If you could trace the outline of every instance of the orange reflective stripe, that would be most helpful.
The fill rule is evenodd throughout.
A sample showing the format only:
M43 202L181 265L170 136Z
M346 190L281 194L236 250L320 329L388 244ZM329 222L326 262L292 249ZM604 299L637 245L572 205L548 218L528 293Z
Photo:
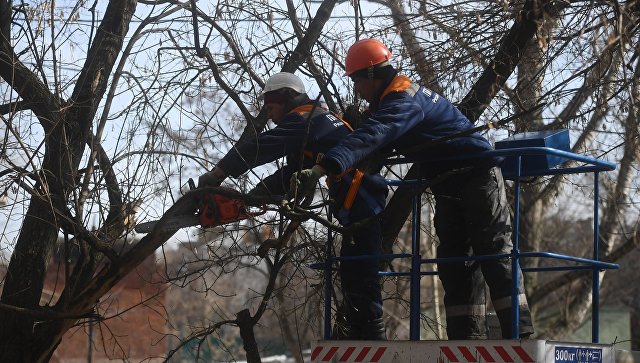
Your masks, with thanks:
M346 196L342 206L349 211L353 205L356 197L363 177L364 173L357 168L354 173L354 176Z
M295 108L289 112L295 112L301 115L311 112L314 108L314 105L307 104ZM319 106L315 106L316 110L318 107Z
M314 109L314 105L312 105L306 104L308 105L304 105L297 107L290 111L290 114L294 112L303 115L310 112ZM352 126L347 122L332 112L331 115L333 116L342 122L350 131L354 130ZM323 112L327 111L325 109L315 105L315 109Z
M381 96L380 99L384 98L387 94L394 92L403 92L407 90L411 86L412 82L407 76L401 75L397 75L392 81L389 85L384 91Z

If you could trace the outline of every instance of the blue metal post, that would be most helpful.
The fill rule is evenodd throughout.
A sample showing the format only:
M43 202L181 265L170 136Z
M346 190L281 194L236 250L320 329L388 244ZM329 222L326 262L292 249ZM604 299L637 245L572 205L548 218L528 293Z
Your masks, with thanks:
M599 343L599 269L595 265L592 271L592 298L593 302L592 309L592 343ZM598 262L599 256L599 212L598 214L599 207L598 203L599 199L599 172L594 172L594 214L593 218L594 226L594 244L593 259Z
M410 340L415 341L420 340L420 267L421 263L420 250L420 208L421 194L413 196L412 227L412 259L411 266L410 289Z
M511 295L512 313L512 339L519 339L519 293L518 289L519 281L518 269L519 263L519 224L520 214L519 210L520 200L520 180L522 169L522 157L518 154L516 166L515 193L514 220L514 231L512 255L512 291Z
M332 268L333 260L332 256L333 236L332 230L328 228L327 242L326 247L326 254L324 270L324 278L325 282L324 289L324 296L325 300L324 307L324 319L323 334L325 340L329 340L331 335L331 308L332 278Z
M599 274L601 270L618 268L618 265L599 261L599 217L598 213L599 187L599 171L615 170L615 164L550 148L529 147L506 150L496 150L468 156L471 158L481 158L493 156L513 156L517 158L515 183L514 230L512 252L498 255L425 259L420 258L420 207L421 197L420 193L413 197L412 236L412 253L384 255L384 258L412 258L410 272L379 272L387 276L410 276L410 340L420 340L420 276L437 274L437 271L421 272L421 263L454 262L458 260L477 260L511 258L512 274L512 338L520 339L519 328L519 259L527 257L545 257L582 263L587 266L559 266L522 269L524 271L553 271L591 269L593 281L592 288L593 305L592 314L592 342L599 343ZM527 170L526 176L570 174L595 172L594 195L594 260L545 252L519 252L520 198L521 179L523 175L522 158L524 154L541 155L552 155L589 164L584 166L537 171ZM371 258L367 256L332 257L333 245L333 234L329 229L325 263L317 265L319 269L324 269L325 286L324 333L325 339L330 339L331 324L332 262L346 260L355 260ZM388 185L405 185L412 182L407 180L388 181ZM396 165L407 160L395 160Z

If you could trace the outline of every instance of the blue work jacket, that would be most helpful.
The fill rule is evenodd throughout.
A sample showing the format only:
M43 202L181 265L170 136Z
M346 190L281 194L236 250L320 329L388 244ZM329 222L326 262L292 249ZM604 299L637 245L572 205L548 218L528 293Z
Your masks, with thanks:
M331 173L340 174L373 153L382 149L394 149L411 160L421 163L423 175L430 179L443 172L468 166L480 165L491 166L500 163L500 158L494 158L480 162L474 159L440 162L432 160L443 157L460 156L490 150L493 146L478 132L439 142L435 141L473 128L473 124L448 100L427 88L419 86L405 76L395 74L382 93L378 101L370 105L371 116L356 130L324 154L320 164Z
M318 156L327 151L349 135L352 131L349 125L320 105L315 105L305 96L303 102L299 102L299 106L295 107L272 129L261 133L257 138L239 143L227 153L217 165L229 175L236 177L255 167L286 157L286 164L262 181L273 195L284 195L289 189L289 181L293 173L301 168L310 168L318 161ZM378 174L366 174L362 182L363 194L374 195L376 210L383 210L387 187L383 177ZM343 185L348 179L331 182L331 189L344 191L331 194L335 198L344 198L349 185ZM342 203L341 199L335 202Z

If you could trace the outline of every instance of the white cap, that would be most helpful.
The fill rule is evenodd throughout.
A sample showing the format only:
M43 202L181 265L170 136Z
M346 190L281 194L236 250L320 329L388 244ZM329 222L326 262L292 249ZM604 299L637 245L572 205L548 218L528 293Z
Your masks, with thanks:
M285 88L289 88L299 93L306 93L304 85L299 77L298 77L292 73L286 72L280 72L273 75L268 79L262 92L260 96L262 98L266 92L274 91Z

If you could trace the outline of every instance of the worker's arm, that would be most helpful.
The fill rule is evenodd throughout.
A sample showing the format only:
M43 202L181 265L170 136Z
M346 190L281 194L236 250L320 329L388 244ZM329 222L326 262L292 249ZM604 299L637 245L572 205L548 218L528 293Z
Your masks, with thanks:
M226 177L226 173L223 169L219 167L215 167L214 169L201 175L198 180L198 187L214 187L219 186Z
M224 170L225 175L236 177L255 167L274 161L287 155L301 150L306 130L306 125L298 119L300 115L295 114L287 117L283 122L273 129L263 132L256 138L241 142L232 148L220 161L216 167Z
M423 120L424 116L422 109L407 92L395 92L386 96L378 109L357 129L338 144L325 153L320 164L328 173L338 175L352 167L372 153L380 149L399 138Z

